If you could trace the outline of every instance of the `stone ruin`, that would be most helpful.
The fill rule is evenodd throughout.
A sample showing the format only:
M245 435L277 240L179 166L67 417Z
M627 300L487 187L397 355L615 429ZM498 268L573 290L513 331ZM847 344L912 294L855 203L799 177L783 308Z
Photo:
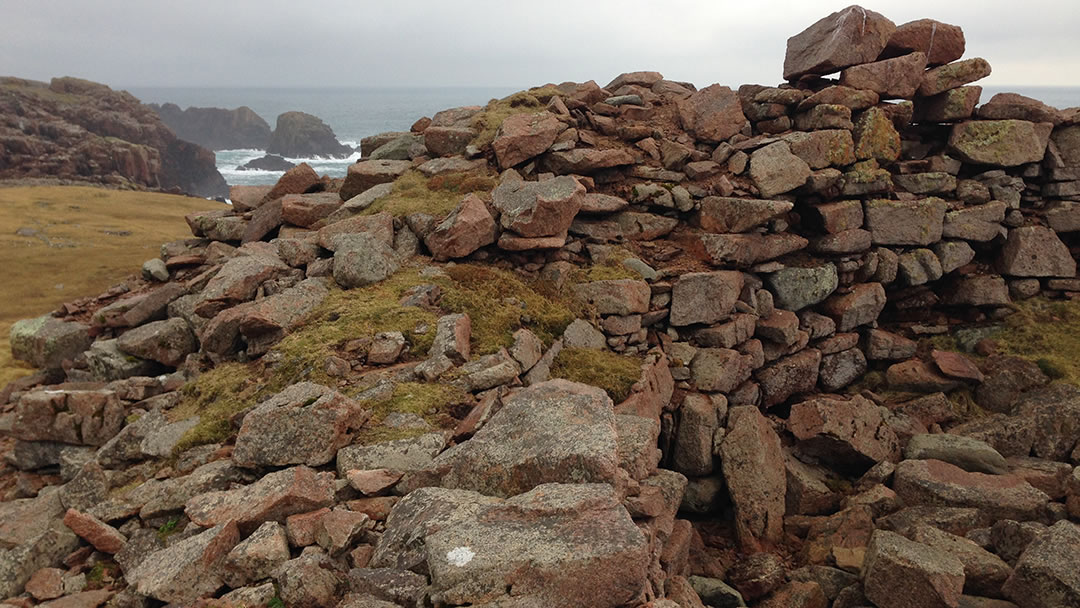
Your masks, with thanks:
M195 239L165 244L142 278L14 327L12 351L44 371L5 388L1 424L17 484L0 507L0 593L7 605L92 606L573 606L879 608L1080 607L1080 389L1051 379L1029 360L997 354L979 327L1007 317L1020 299L1075 297L1080 207L1080 109L1060 110L1012 93L979 104L986 60L968 58L961 28L927 19L898 26L878 13L854 6L825 17L788 41L783 86L695 87L648 72L626 73L602 88L594 82L548 85L485 107L455 108L418 121L411 131L370 137L345 180L328 180L301 164L271 188L235 187L230 208L188 217ZM411 352L408 331L356 337L324 362L330 385L311 382L301 369L288 387L234 416L225 442L176 449L198 419L171 415L200 371L232 361L281 365L280 340L326 318L310 317L338 289L374 289L411 267L432 278L460 264L490 265L557 286L589 311L551 344L522 327L494 354L471 353L471 317L442 310L427 354ZM402 381L454 386L468 393L469 405L443 427L427 425L407 438L361 443L356 435L376 420L370 403ZM551 376L561 349L614 352L640 362L640 378L618 403L603 389ZM373 212L417 172L425 178L462 174L493 185L464 195L449 214ZM981 358L927 347L925 338L967 327ZM440 310L436 286L420 285L401 304ZM382 379L361 395L346 395L354 377ZM503 113L493 138L481 137L499 108ZM869 373L882 383L859 388Z

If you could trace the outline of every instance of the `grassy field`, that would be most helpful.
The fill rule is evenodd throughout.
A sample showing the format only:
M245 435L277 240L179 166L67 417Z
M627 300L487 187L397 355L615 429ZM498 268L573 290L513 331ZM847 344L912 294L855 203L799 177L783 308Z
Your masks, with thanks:
M138 272L143 261L158 256L161 243L191 236L182 216L193 211L211 208L218 204L209 200L162 194L113 190L80 186L33 186L29 187L0 187L0 324L0 387L31 370L12 360L8 340L10 326L17 320L47 313L66 301L98 294L125 277Z

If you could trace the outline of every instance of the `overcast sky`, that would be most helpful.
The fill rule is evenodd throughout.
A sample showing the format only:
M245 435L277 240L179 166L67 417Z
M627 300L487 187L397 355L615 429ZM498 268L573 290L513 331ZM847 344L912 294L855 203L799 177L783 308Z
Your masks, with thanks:
M550 82L596 80L603 85L620 72L647 69L699 85L755 83L774 84L780 81L786 40L823 16L847 6L847 2L743 0L545 0L525 2L506 0L359 0L312 2L268 0L96 0L90 1L0 0L0 74L44 80L61 75L77 76L117 86L529 86ZM863 4L898 23L928 17L962 26L967 37L967 57L982 56L992 64L993 74L984 84L1080 86L1080 0L880 0Z

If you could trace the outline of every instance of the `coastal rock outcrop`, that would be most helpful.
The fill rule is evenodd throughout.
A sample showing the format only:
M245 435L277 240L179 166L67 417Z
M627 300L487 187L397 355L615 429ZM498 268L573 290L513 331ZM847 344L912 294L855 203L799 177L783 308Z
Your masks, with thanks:
M269 124L249 107L243 106L233 109L206 107L189 107L183 110L174 103L166 103L161 105L147 104L178 137L214 151L234 149L266 149L271 139L271 130Z
M266 149L267 153L292 158L302 158L319 157L342 158L352 155L355 151L350 147L340 143L329 126L316 116L298 111L290 111L279 115L273 132Z
M0 178L51 177L111 185L180 190L197 196L214 197L227 195L227 185L217 169L213 152L176 136L153 110L125 91L115 91L104 85L74 78L55 78L49 83L4 77L0 81Z

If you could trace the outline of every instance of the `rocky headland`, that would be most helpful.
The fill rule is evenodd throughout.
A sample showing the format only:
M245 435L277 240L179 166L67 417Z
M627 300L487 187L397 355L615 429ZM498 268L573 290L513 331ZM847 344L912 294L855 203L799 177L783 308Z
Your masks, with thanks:
M178 138L161 120L155 112L124 91L115 91L104 85L74 78L55 78L49 83L4 77L0 81L0 179L27 178L54 178L118 186L181 191L203 197L224 197L229 189L216 167L214 154L203 147Z
M147 104L178 137L214 151L232 149L266 149L272 134L269 124L246 105L234 109L191 107L183 109L172 103L159 104Z
M1080 109L1059 110L1014 94L979 100L988 62L967 57L961 28L929 19L898 25L855 5L830 15L788 40L782 86L696 87L649 72L625 73L603 87L594 82L546 85L480 106L450 109L417 121L411 131L368 138L344 180L326 179L301 163L273 186L232 188L233 207L187 216L193 238L165 244L137 278L12 328L12 353L42 370L0 392L6 502L0 503L0 596L19 606L633 607L668 608L1074 608L1080 605L1080 403L1075 350L1053 358L1080 287ZM1040 311L1026 327L1013 320Z

